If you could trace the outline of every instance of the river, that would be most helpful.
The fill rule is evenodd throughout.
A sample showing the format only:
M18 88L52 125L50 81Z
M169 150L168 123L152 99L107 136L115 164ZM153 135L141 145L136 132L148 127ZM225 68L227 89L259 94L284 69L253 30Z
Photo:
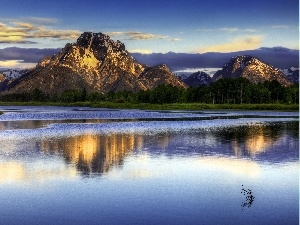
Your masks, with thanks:
M5 112L0 117L0 224L31 224L92 224L158 224L186 225L197 224L299 224L299 121L298 112L263 111L166 111L118 110L78 107L65 107L1 106L0 111Z

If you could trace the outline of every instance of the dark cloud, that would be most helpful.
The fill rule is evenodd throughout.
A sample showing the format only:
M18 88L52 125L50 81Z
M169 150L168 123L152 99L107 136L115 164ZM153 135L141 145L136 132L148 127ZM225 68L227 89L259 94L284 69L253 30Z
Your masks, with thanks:
M243 51L228 53L206 53L200 54L178 53L171 52L163 54L161 53L144 54L138 53L130 53L134 58L141 63L151 66L162 64L166 64L174 71L192 68L220 68L229 61L231 57L238 55L250 55L256 57L265 62L278 68L282 68L299 67L299 51L281 47L275 47L273 48L262 48L255 50ZM61 49L57 48L37 49L39 48L27 48L9 47L11 48L0 49L0 60L4 61L7 60L23 60L24 63L37 63L46 56L51 56L58 53Z
M51 55L56 54L62 49L56 48L58 49L49 48L45 49L31 48L22 48L14 47L10 47L8 48L0 49L0 60L4 61L7 60L23 60L24 63L37 63L46 56L53 56Z
M268 48L264 47L259 49L253 50L242 51L227 53L218 53L216 52L199 54L179 53L170 52L165 54L159 53L146 54L136 53L132 53L132 56L140 62L148 65L152 66L165 63L169 66L171 70L175 71L190 68L220 68L229 61L231 57L238 55L250 55L256 57L261 60L265 62L278 68L288 68L294 66L299 67L299 51L281 47Z
M39 42L25 41L0 41L0 44L36 44Z

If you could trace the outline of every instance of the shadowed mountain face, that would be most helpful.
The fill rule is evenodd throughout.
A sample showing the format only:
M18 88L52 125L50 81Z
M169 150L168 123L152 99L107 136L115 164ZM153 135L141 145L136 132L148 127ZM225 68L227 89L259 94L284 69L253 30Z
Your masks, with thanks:
M156 67L150 67L141 64L136 61L125 48L125 45L119 41L114 41L107 35L100 33L84 32L78 39L76 43L68 44L56 55L44 58L36 67L25 74L8 85L6 89L11 93L17 93L30 92L37 88L46 93L60 93L66 90L81 90L85 88L88 92L96 92L107 93L113 91L131 91L135 92L154 88L160 84L169 84L179 87L186 87L184 83L177 79L177 77L164 65Z
M194 87L199 87L201 85L208 85L212 82L212 78L206 73L202 71L197 71L199 72L194 73L189 76L186 77L184 76L179 77L186 85Z
M276 68L263 62L256 58L251 56L237 56L231 58L230 62L224 65L223 69L219 71L214 75L213 80L217 80L223 78L234 78L243 77L247 78L250 82L255 83L260 83L260 82L276 80L283 86L288 86L292 84L292 83L283 72Z

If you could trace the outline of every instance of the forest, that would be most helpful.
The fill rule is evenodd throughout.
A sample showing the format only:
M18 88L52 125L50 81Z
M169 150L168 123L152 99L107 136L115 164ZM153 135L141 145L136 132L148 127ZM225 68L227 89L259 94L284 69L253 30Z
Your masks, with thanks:
M44 93L38 89L34 89L31 93L13 94L4 94L0 95L0 102L51 102L64 103L87 102L103 102L126 103L147 103L156 104L179 103L195 103L218 104L267 104L271 103L292 104L299 104L299 84L297 83L287 87L282 86L279 82L275 80L262 83L254 84L245 78L236 78L238 79L229 78L225 79L221 79L208 85L209 86L204 85L197 87L190 87L186 89L182 89L168 85L158 85L155 89L151 90L142 91L135 93L125 91L123 92L113 92L105 94L99 93L88 93L85 89L81 90L67 90L60 94L53 94L51 95Z

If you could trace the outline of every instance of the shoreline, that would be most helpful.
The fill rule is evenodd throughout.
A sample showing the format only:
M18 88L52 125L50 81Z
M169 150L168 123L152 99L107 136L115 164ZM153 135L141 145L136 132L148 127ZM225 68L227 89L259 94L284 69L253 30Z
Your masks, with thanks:
M122 109L130 109L153 110L272 110L295 111L299 111L299 104L214 104L192 103L177 103L161 104L139 103L126 103L104 102L81 102L71 103L49 102L0 102L0 106L49 106L84 107L99 108Z

